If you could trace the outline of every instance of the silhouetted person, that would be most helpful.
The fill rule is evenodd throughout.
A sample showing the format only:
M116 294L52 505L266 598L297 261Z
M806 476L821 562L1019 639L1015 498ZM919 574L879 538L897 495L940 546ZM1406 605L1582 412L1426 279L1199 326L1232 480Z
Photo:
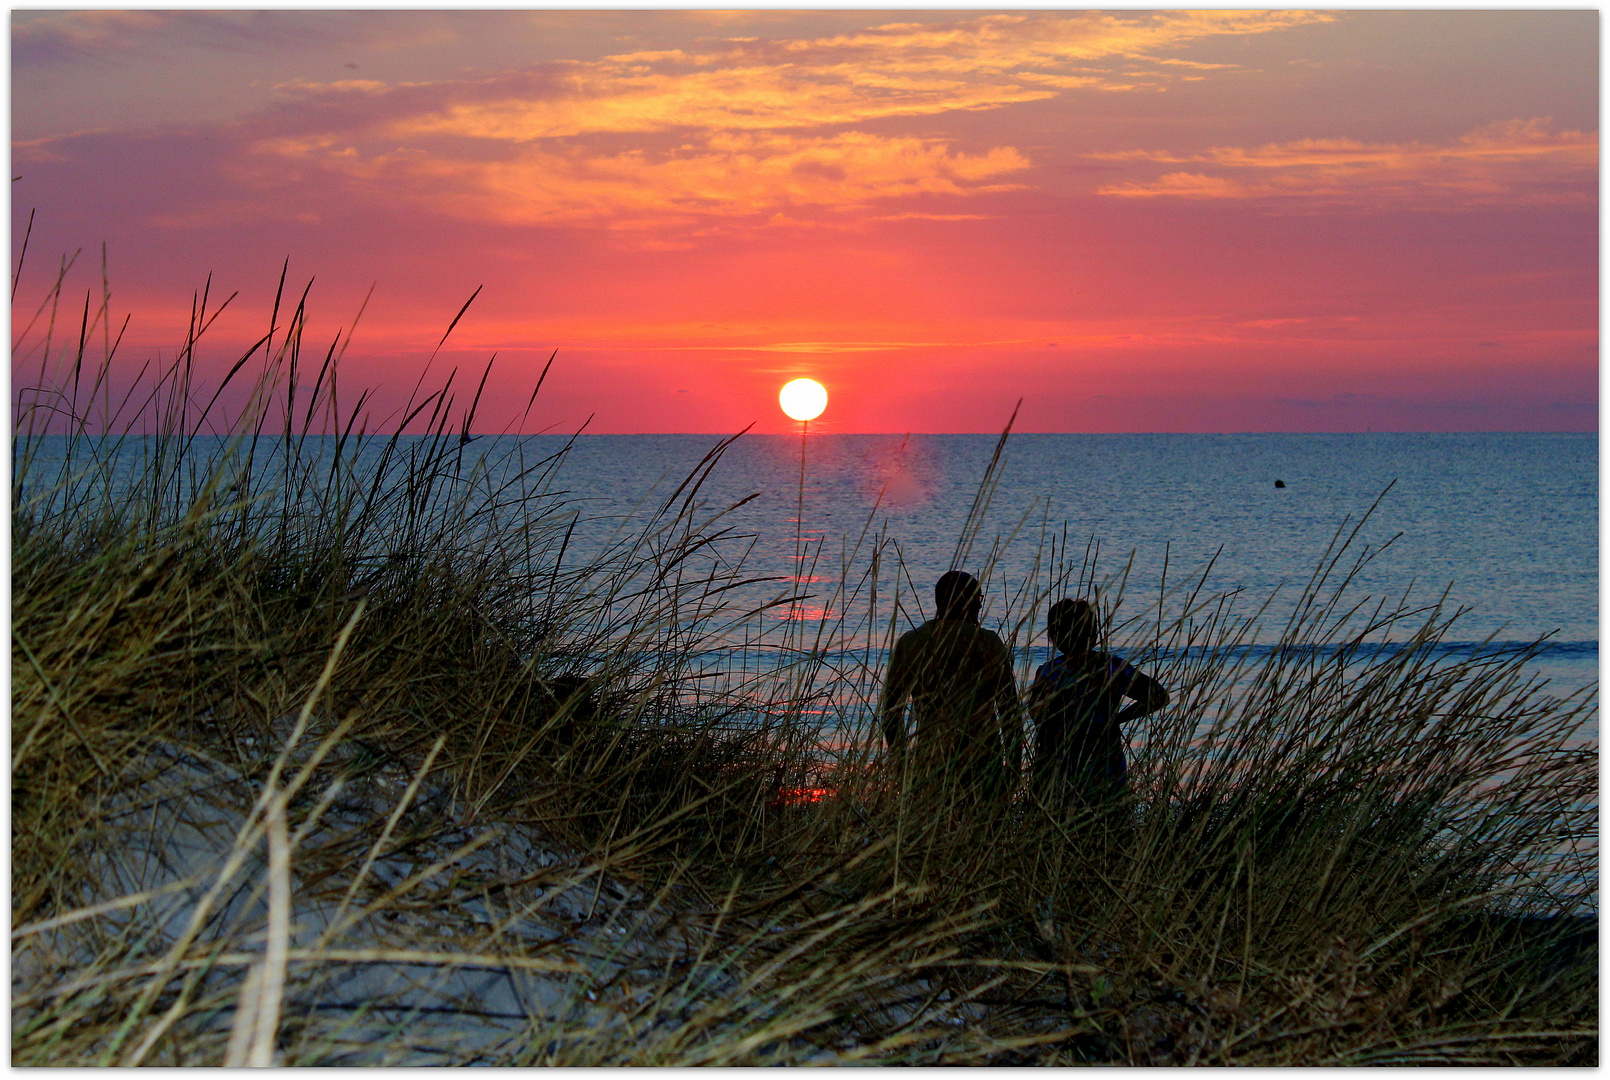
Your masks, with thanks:
M949 571L936 583L936 617L901 636L892 653L880 708L884 736L896 763L910 770L914 789L952 801L1003 802L1011 797L1021 766L1021 724L1009 650L997 634L978 625L983 596L977 579L961 571ZM912 725L909 749L905 713L909 699Z
M1164 687L1116 655L1097 650L1101 630L1096 612L1086 600L1060 599L1048 612L1048 637L1061 654L1039 667L1028 694L1028 709L1037 725L1031 784L1046 806L1056 808L1073 801L1093 806L1112 801L1124 793L1126 786L1125 740L1120 725L1164 708L1170 698Z

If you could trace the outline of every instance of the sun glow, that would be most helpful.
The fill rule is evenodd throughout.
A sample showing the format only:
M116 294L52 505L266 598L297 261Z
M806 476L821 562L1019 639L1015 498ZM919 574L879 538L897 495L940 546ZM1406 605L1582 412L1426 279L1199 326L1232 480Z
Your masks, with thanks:
M827 403L827 391L820 383L812 379L802 378L787 383L779 392L779 400L782 410L793 419L801 421L808 421L817 417L824 411Z

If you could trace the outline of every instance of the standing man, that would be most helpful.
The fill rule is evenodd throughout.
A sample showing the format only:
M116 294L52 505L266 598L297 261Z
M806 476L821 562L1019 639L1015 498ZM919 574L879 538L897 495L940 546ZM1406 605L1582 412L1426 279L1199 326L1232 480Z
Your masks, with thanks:
M913 787L952 803L975 802L1005 805L1015 789L1021 766L1022 730L1009 650L997 634L978 625L983 595L977 579L961 571L949 571L940 578L935 589L936 617L901 636L892 653L880 707L884 738L897 765L911 770ZM909 750L905 706L911 704L912 731Z

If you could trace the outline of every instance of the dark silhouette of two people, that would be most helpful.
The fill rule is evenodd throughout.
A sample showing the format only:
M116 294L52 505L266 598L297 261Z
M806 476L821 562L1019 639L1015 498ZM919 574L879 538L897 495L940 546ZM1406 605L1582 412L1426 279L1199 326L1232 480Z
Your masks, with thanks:
M879 711L885 742L913 791L953 806L991 806L1003 810L1015 794L1021 774L1023 725L1009 649L997 634L979 625L983 593L975 577L960 571L949 571L936 583L936 616L900 638L892 652ZM1039 668L1026 696L1036 735L1030 780L1033 796L1050 809L1111 804L1126 791L1123 724L1161 709L1169 700L1166 689L1116 655L1098 650L1103 629L1095 609L1085 600L1060 599L1049 611L1047 634L1060 654Z

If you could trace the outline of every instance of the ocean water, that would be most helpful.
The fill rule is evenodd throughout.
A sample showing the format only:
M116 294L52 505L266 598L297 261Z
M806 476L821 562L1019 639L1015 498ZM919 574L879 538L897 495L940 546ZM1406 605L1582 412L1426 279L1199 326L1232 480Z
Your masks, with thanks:
M985 623L1004 630L1027 668L1046 655L1039 613L1057 595L1096 593L1124 617L1160 603L1171 612L1198 583L1203 596L1236 591L1241 612L1268 604L1261 641L1270 639L1338 538L1351 538L1341 569L1370 554L1349 587L1349 597L1464 611L1443 640L1455 652L1518 646L1546 638L1533 667L1562 695L1596 681L1598 662L1598 457L1595 433L1014 435L1003 444L987 435L813 435L742 436L701 471L721 437L713 435L483 436L465 447L465 473L489 470L494 486L512 474L513 451L529 462L565 452L548 485L564 492L558 515L574 519L566 560L575 565L637 528L693 473L694 517L725 534L711 549L729 569L741 555L743 577L763 579L720 597L734 612L772 606L741 629L750 645L859 651L871 666L889 634L920 622L931 609L933 581L954 563L985 580ZM48 484L66 441L43 439L31 482ZM120 477L137 474L144 443L136 438L113 456ZM350 451L360 478L378 457L383 440L372 436ZM219 452L224 440L203 437L192 448L201 459ZM867 571L875 549L879 559L875 616ZM329 462L335 440L314 438L306 446ZM256 451L272 469L278 441L265 439ZM999 447L1000 455L985 501L979 488Z
M1205 592L1240 590L1245 605L1272 599L1270 623L1298 595L1339 535L1352 538L1345 566L1366 549L1372 554L1351 585L1351 595L1465 608L1447 641L1471 649L1549 639L1536 665L1563 693L1597 679L1598 536L1597 437L1592 434L1368 434L1126 435L1013 435L1003 448L995 485L962 568L985 576L991 611L1005 611L1014 592L1037 575L1040 589L1053 589L1050 556L1061 550L1077 565L1094 550L1097 584L1123 578L1129 610L1184 582L1201 580ZM831 600L846 565L853 579L877 536L897 550L908 572L902 622L918 621L931 603L931 583L950 566L998 439L974 435L745 436L729 447L696 496L711 513L754 496L721 519L733 532L754 537L746 567L765 575L796 579L812 599L773 610L774 618L854 622L853 605ZM581 513L575 542L601 537L654 504L647 491L671 492L718 440L714 435L583 436L575 441L561 474ZM1044 646L1040 627L1018 633L1023 648ZM527 442L557 450L566 440L545 435ZM769 585L772 597L785 595L787 580ZM1061 591L1084 591L1076 573ZM799 571L802 540L808 573Z
M1094 595L1125 618L1179 610L1189 593L1233 595L1240 612L1265 611L1252 660L1277 637L1284 619L1339 538L1350 540L1340 570L1369 555L1347 586L1350 603L1441 607L1461 614L1441 640L1449 660L1542 643L1526 669L1553 695L1595 694L1598 674L1598 458L1593 434L1371 434L1335 435L1018 435L1001 446L991 436L862 435L742 436L712 460L719 437L694 435L482 437L464 446L463 478L495 488L513 475L514 454L529 462L564 454L551 478L553 519L567 536L566 565L578 565L643 530L674 492L704 535L718 537L676 572L733 574L751 583L716 594L728 613L707 623L706 647L695 657L718 686L810 675L793 686L816 692L823 749L846 748L865 735L891 638L932 612L932 583L954 564L981 576L986 587L985 621L1014 645L1021 679L1048 656L1042 613L1058 595ZM113 487L137 474L142 447L137 439L112 456ZM1168 651L1147 652L1142 625L1139 641L1117 638L1119 650L1164 674ZM47 487L64 443L44 441L36 474L23 483ZM353 472L362 479L384 442L371 439L353 448ZM1597 870L1577 868L1558 873L1570 892L1592 892ZM1374 639L1402 641L1419 623L1413 620L1377 632ZM328 466L334 441L312 439L306 448ZM215 438L195 443L201 458L223 447ZM1594 721L1577 734L1580 744L1597 745ZM276 443L263 442L264 468L272 471Z

